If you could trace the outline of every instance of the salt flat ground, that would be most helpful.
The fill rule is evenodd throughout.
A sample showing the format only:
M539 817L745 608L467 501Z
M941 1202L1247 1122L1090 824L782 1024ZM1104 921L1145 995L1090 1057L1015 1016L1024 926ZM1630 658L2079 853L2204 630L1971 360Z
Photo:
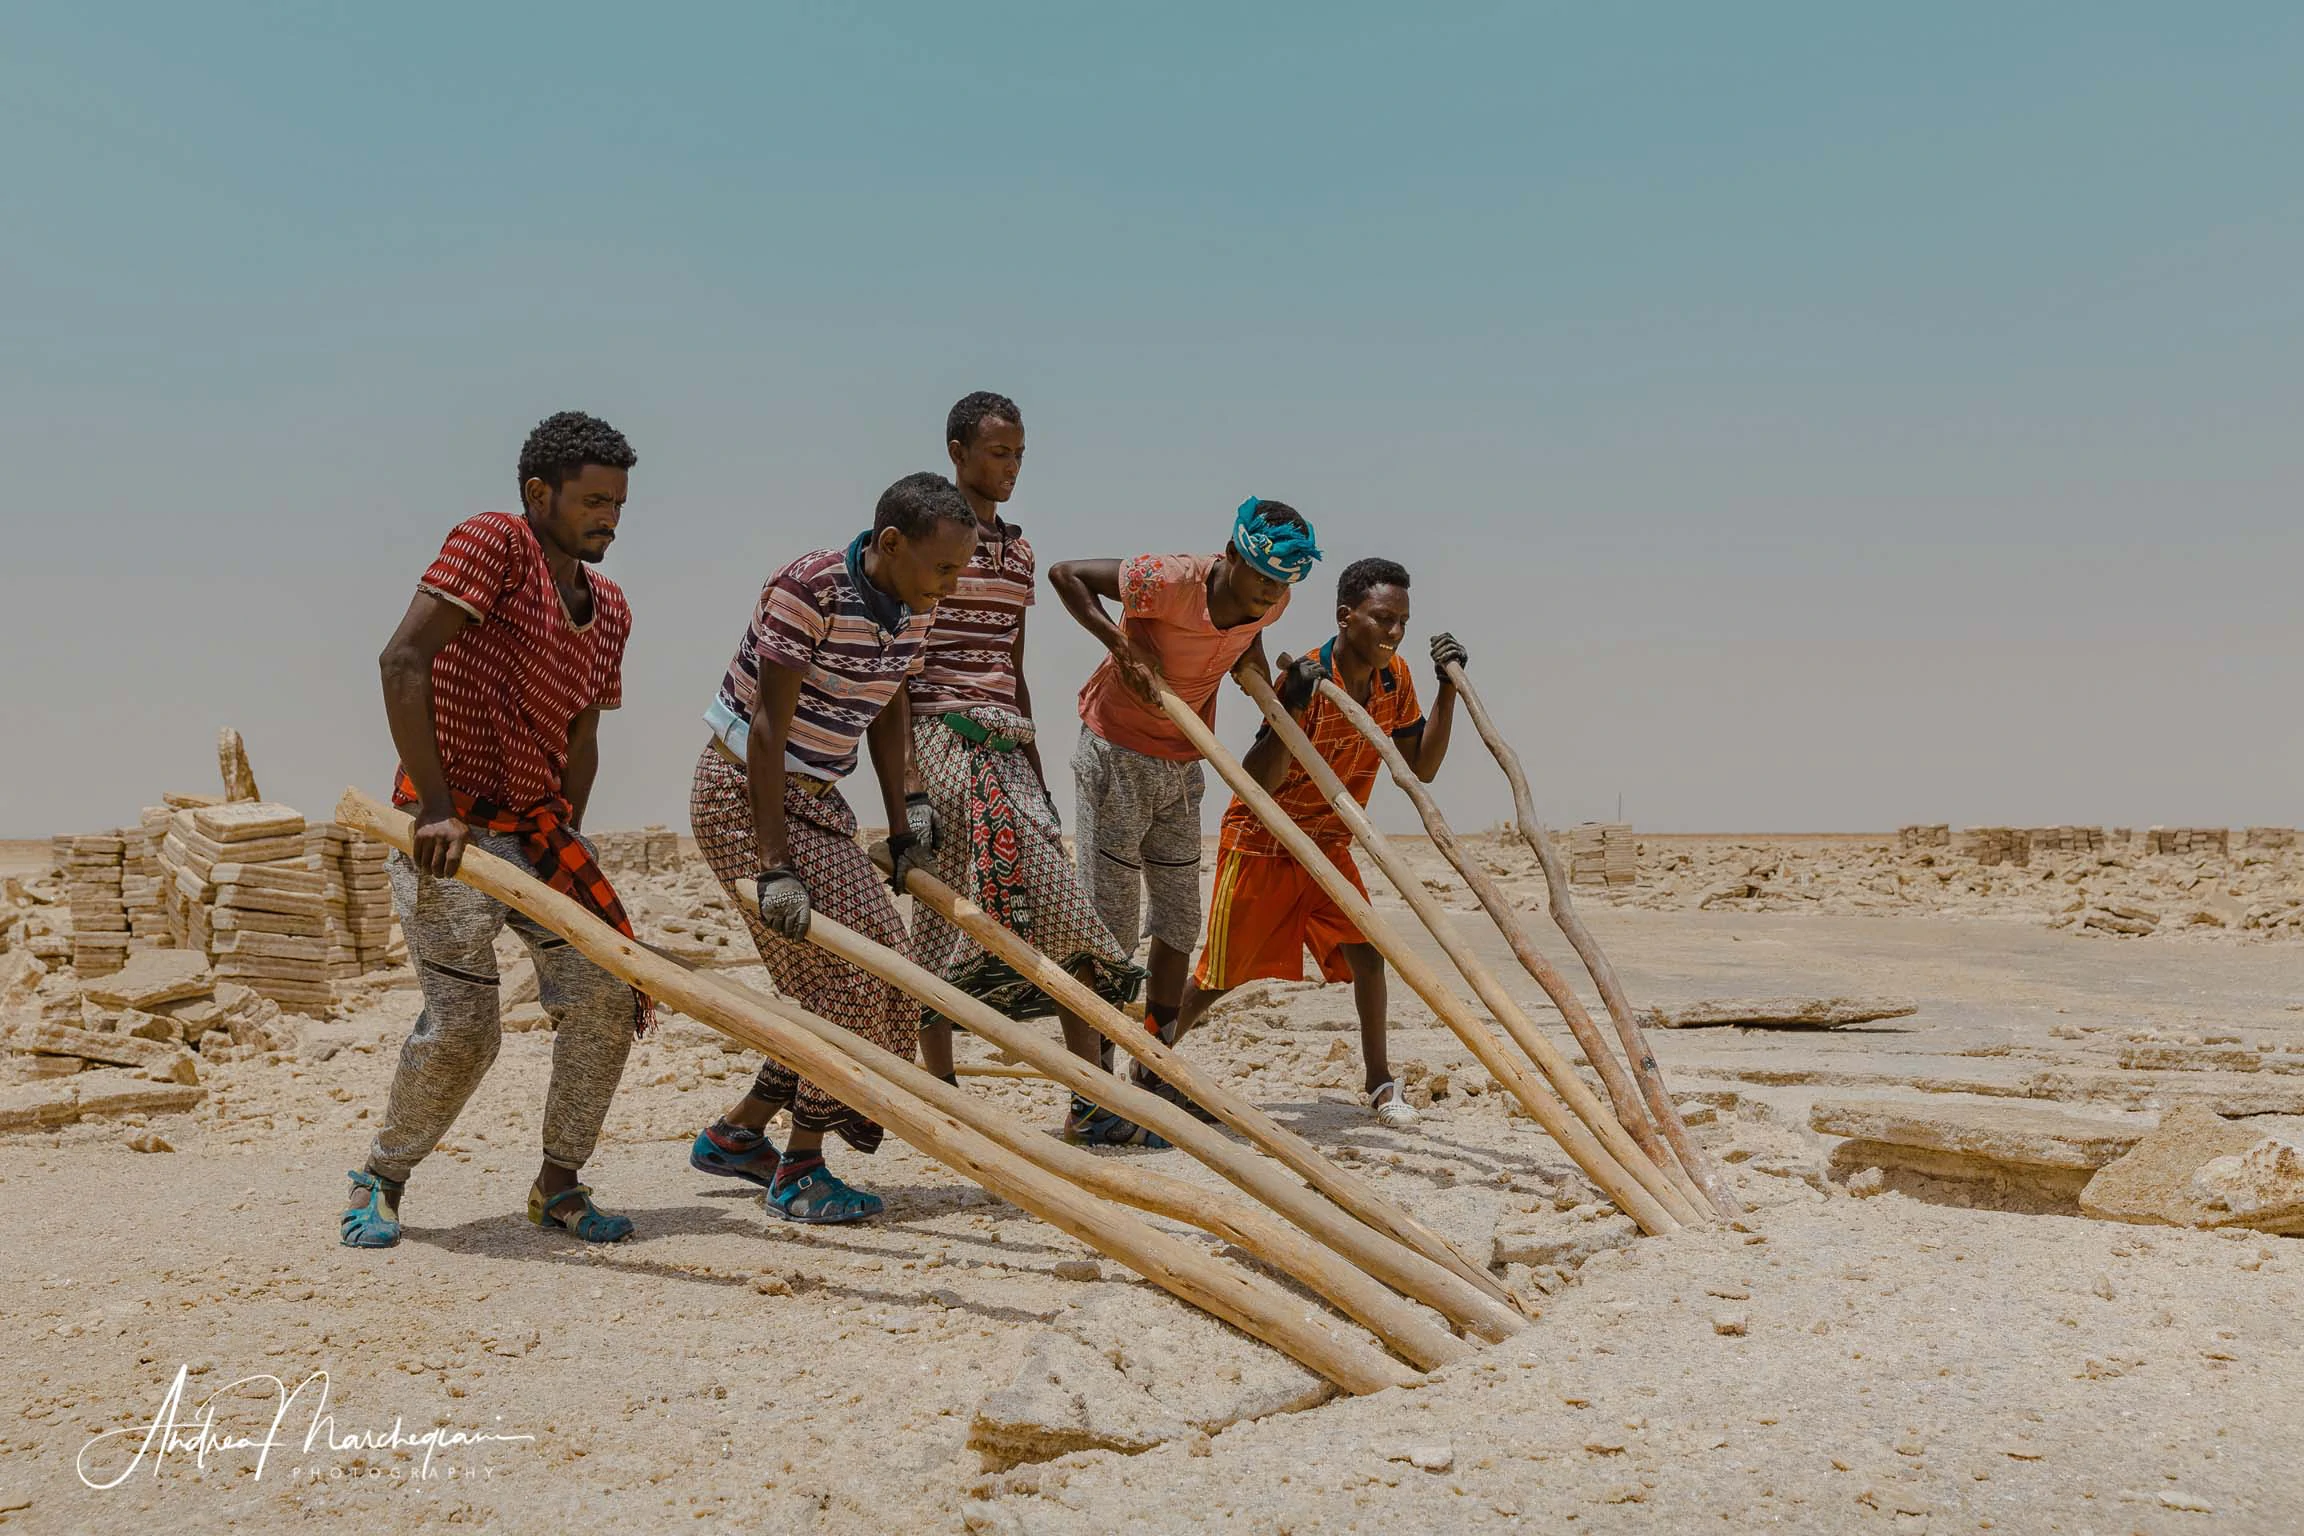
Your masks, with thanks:
M1268 1353L1109 1266L1095 1282L1055 1276L1086 1250L898 1145L839 1166L890 1201L884 1222L828 1231L774 1222L742 1188L688 1171L684 1147L751 1071L698 1024L674 1019L636 1050L589 1181L640 1225L639 1240L603 1251L534 1230L521 1217L551 1036L519 1033L409 1196L407 1241L386 1254L338 1247L335 1220L415 1002L405 990L313 1027L296 1059L217 1067L200 1111L151 1123L176 1150L139 1155L117 1122L0 1143L0 1331L12 1369L0 1436L0 1520L26 1530L433 1527L664 1529L699 1519L772 1531L1362 1530L2292 1532L2304 1526L2304 1337L2294 1243L1824 1192L1805 1101L1856 1084L2092 1061L2116 1029L2215 1030L2304 1045L2304 945L2089 939L2010 920L1607 909L1592 919L1638 998L1887 991L1919 1000L1916 1016L1825 1036L1703 1030L1654 1036L1674 1085L1734 1104L1698 1133L1737 1163L1749 1226L1646 1241L1592 1260L1524 1335L1403 1391L1270 1416L1127 1455L1097 1449L995 1470L966 1445L972 1414L1039 1336L1092 1316L1103 1348L1129 1372L1185 1347L1212 1379L1269 1369ZM1574 1179L1559 1151L1490 1093L1446 1097L1415 1131L1381 1131L1359 1109L1345 988L1270 991L1227 1011L1191 1046L1312 1137L1357 1159L1465 1242ZM185 1409L236 1377L326 1374L335 1435L448 1428L520 1437L421 1453L307 1450L309 1388L259 1477L246 1450L131 1460L181 1366ZM1473 1080L1468 1054L1413 999L1398 1000L1394 1058ZM975 1081L985 1095L1051 1127L1060 1107L1049 1084ZM217 1432L260 1433L272 1399L227 1393ZM1476 913L1458 919L1522 997L1538 997ZM1189 1177L1197 1169L1174 1153L1122 1154Z

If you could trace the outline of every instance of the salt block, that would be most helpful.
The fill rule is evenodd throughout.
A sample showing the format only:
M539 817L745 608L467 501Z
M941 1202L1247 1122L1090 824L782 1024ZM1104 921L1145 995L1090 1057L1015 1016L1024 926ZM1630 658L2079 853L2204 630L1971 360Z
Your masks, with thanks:
M1729 1026L1805 1029L1830 1029L1863 1022L1908 1016L1918 1012L1918 1003L1910 999L1893 997L1792 997L1712 999L1649 1009L1644 1021L1652 1027L1672 1029Z
M132 953L121 970L83 986L82 997L104 1007L148 1012L162 1005L207 996L214 987L205 955L189 950L148 950Z
M996 1464L1043 1460L1080 1449L1109 1449L1131 1454L1192 1433L1212 1433L1232 1423L1313 1407L1333 1397L1335 1388L1306 1368L1182 1303L1132 1292L1093 1300L1061 1316L1029 1342L1014 1377L984 1397L971 1422L968 1444Z
M192 812L193 824L203 836L220 843L247 841L265 837L291 835L301 839L306 831L306 820L302 814L290 807L270 802L251 801L195 808Z
M196 1063L191 1053L180 1044L123 1034L91 1031L42 1022L21 1030L13 1040L17 1049L51 1055L75 1056L90 1061L137 1068L159 1080L190 1084L197 1081Z
M176 1113L191 1110L206 1098L206 1089L197 1085L144 1081L127 1071L86 1072L70 1080L76 1095L78 1113L82 1118L132 1114Z
M2206 1106L2186 1103L2168 1111L2155 1129L2138 1140L2128 1153L2099 1170L2080 1194L2080 1208L2091 1217L2135 1223L2203 1227L2231 1224L2231 1212L2214 1209L2194 1186L2194 1175L2218 1158L2243 1154L2263 1139L2259 1132L2223 1119Z
M2120 1123L2004 1101L1988 1105L1949 1104L1879 1099L1820 1101L1811 1109L1810 1125L1815 1131L1856 1141L1929 1150L1987 1162L2046 1168L2093 1170L2113 1161L2137 1142L2142 1131Z

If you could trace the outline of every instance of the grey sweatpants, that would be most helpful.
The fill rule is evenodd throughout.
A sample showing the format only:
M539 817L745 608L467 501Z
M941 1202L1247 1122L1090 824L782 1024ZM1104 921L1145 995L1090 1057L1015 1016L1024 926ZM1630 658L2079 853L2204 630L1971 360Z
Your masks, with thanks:
M597 967L560 937L459 880L431 878L396 851L387 860L393 896L425 1004L401 1051L386 1112L374 1138L367 1166L385 1178L402 1182L443 1137L494 1060L500 1045L499 986L493 942L508 921L535 958L542 1007L555 1023L553 1062L542 1123L544 1160L574 1171L590 1159L634 1036L634 996L629 986ZM519 836L480 833L471 845L529 868Z
M1130 954L1142 934L1155 938L1181 954L1190 955L1200 937L1201 806L1205 782L1201 762L1164 760L1111 743L1083 728L1072 761L1076 789L1075 836L1077 862L1105 926Z

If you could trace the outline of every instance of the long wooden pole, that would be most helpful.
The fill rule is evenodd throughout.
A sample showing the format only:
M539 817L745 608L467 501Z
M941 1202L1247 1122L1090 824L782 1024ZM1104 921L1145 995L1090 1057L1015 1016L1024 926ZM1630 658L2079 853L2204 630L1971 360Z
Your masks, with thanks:
M1676 1232L1682 1223L1641 1185L1542 1083L1513 1059L1434 968L1401 940L1309 837L1260 787L1191 708L1163 686L1158 696L1163 710L1253 812L1484 1067L1609 1198L1649 1234Z
M1684 1193L1597 1098L1552 1041L1536 1029L1517 1002L1461 935L1415 873L1383 834L1259 675L1243 670L1239 680L1282 741L1360 845L1386 874L1408 905L1493 1016L1610 1155L1680 1223L1706 1220L1699 1204Z
M901 1090L767 1010L742 1005L725 987L647 950L529 872L476 848L466 848L456 877L560 934L594 963L669 1006L709 1024L815 1082L924 1153L1191 1303L1273 1346L1350 1392L1363 1393L1414 1383L1417 1374L1364 1338L1346 1333L1266 1279L1239 1271L999 1147L984 1135ZM366 830L408 854L413 846L413 822L356 789L348 789L336 810L339 822Z
M1410 1362L1427 1371L1469 1356L1473 1349L1424 1311L1236 1191L1209 1188L1063 1144L902 1058L785 1000L760 993L731 979L707 978L745 1004L767 1011L808 1032L873 1073L986 1136L1010 1152L1104 1198L1199 1228L1231 1243L1277 1271L1287 1274L1375 1333Z
M1492 875L1465 851L1437 804L1401 750L1365 709L1330 678L1317 684L1322 695L1348 719L1378 753L1392 777L1417 810L1434 845L1465 880L1521 964L1554 1003L1604 1085L1616 1117L1652 1161L1681 1184L1683 1193L1702 1205L1709 1198L1684 1169L1680 1168L1653 1126L1638 1088L1566 979L1535 944Z
M1150 1129L1357 1266L1482 1337L1496 1342L1526 1328L1520 1313L1446 1267L1362 1223L1176 1105L1070 1054L1057 1040L1003 1014L894 951L880 945L820 912L811 915L806 941L888 983L1092 1101Z
M1702 1186L1718 1213L1732 1218L1743 1210L1718 1163L1690 1134L1666 1086L1660 1068L1613 966L1578 914L1567 873L1542 826L1518 755L1502 737L1460 665L1449 663L1446 670L1478 732L1507 777L1514 799L1518 831L1537 857L1545 879L1553 919L1585 965L1600 994L1640 1084L1647 1106L1684 1169Z
M1304 1138L1287 1129L1181 1053L1129 1019L1061 966L928 872L913 869L906 888L910 894L1133 1057L1290 1169L1353 1216L1451 1270L1501 1301L1505 1294L1488 1271L1441 1235L1383 1195L1370 1182L1341 1168ZM873 850L876 861L886 864L884 845Z

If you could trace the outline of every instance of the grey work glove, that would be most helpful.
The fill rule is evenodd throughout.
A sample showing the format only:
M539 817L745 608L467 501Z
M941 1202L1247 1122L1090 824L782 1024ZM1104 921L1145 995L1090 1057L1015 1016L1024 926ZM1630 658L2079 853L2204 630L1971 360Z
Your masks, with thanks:
M906 795L904 834L923 851L935 850L938 838L938 824L930 799L925 792L914 792Z
M773 933L791 942L804 942L809 929L812 906L808 890L789 866L779 866L764 871L756 877L757 907L763 924Z
M1292 715L1300 713L1313 696L1318 683L1328 675L1321 653L1315 650L1288 663L1280 672L1276 692L1282 707Z
M1430 649L1436 673L1442 683L1447 682L1446 668L1452 663L1460 667L1468 665L1469 654L1466 646L1449 632L1435 633L1430 642Z

